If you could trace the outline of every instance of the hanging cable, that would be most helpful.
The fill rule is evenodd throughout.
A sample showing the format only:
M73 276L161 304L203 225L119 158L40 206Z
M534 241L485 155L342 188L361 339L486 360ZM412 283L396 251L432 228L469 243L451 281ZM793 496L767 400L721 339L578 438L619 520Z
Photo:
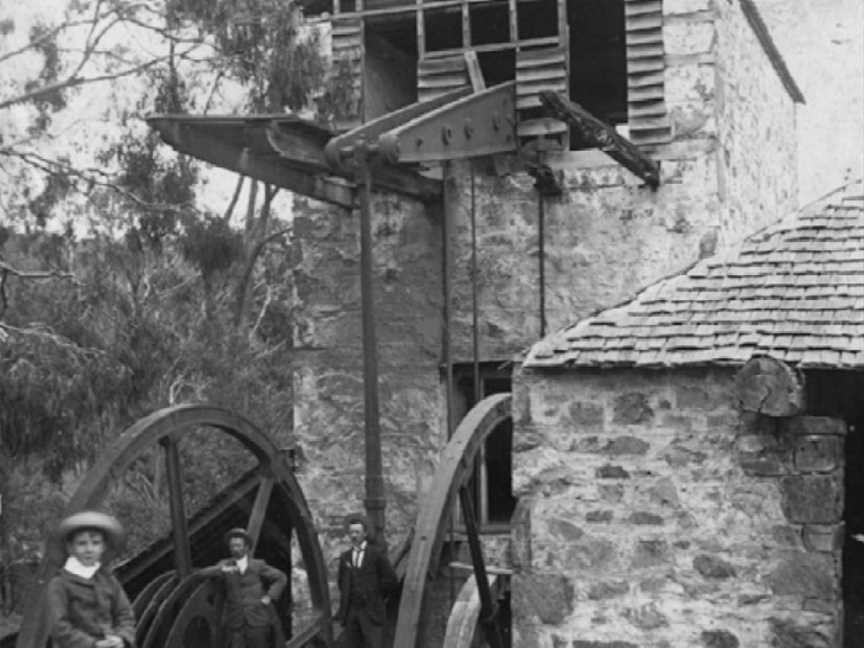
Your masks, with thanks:
M538 189L538 252L539 274L539 306L540 338L545 337L547 328L546 319L545 290L545 208L544 197L542 191Z
M471 251L472 308L472 332L473 388L473 404L476 405L482 398L480 378L479 347L478 280L477 253L476 200L476 179L474 162L470 159L470 201Z

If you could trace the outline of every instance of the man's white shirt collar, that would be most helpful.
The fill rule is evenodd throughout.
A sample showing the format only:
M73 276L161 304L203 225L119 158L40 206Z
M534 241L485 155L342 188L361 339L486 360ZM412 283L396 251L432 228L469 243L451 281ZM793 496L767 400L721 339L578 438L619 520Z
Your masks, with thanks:
M245 573L248 566L248 556L244 556L237 560L236 563L238 569L241 574Z
M360 565L362 561L366 546L367 546L367 542L364 540L359 547L354 547L352 553L352 565L356 567Z
M87 579L91 579L102 564L98 562L92 566L85 566L76 556L69 556L64 565L64 569L74 575Z

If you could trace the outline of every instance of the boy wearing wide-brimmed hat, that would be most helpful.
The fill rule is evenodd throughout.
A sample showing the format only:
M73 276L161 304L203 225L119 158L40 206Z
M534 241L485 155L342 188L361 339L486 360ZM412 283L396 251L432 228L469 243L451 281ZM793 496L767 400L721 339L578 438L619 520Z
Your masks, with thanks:
M51 635L54 648L134 648L135 628L131 605L120 583L105 564L105 559L112 553L116 553L123 538L123 528L114 517L95 511L83 511L65 518L58 527L54 541L61 544L66 554L66 561L58 573L49 583L47 591L47 603Z

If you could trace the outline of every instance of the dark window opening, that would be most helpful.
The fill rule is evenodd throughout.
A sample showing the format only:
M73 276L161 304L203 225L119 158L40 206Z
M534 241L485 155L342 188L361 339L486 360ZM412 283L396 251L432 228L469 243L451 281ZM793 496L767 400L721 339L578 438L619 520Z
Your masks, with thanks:
M507 526L515 508L516 500L512 492L512 420L508 419L500 423L488 436L469 486L474 496L475 514L481 527L487 530ZM455 413L459 421L475 404L474 393L473 366L469 364L454 365L455 397ZM482 399L495 393L511 392L512 382L509 371L496 362L489 362L480 364L480 393Z
M435 11L424 11L424 23L425 45L426 51L436 51L463 48L462 27L462 16L460 7L456 7Z
M477 45L501 43L507 43L510 39L509 7L507 3L499 3L476 5L469 5L471 45Z
M517 25L519 41L558 35L558 5L557 0L532 0L517 3Z
M480 67L486 86L491 87L508 81L512 81L515 77L515 50L510 50L487 52L480 52L477 54Z
M356 11L356 0L338 0L339 4L339 11L342 13L351 13Z
M569 31L569 44L570 72L569 76L570 98L595 116L610 125L627 123L627 78L624 0L568 0L567 4ZM586 144L574 132L571 136L571 150L586 148Z
M844 371L808 371L806 375L807 405L808 414L842 419L848 425L845 442L844 501L844 532L842 556L842 584L844 631L844 648L856 648L864 634L864 541L864 446L864 372Z
M366 19L364 33L364 120L371 120L417 101L417 46L416 21L413 16L400 15Z

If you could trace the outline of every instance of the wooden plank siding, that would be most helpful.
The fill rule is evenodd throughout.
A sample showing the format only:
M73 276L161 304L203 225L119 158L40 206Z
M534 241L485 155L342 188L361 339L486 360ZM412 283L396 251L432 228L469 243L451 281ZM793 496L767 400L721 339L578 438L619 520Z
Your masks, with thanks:
M661 0L625 0L625 31L628 85L628 114L629 140L638 145L652 145L666 143L671 139L671 129L665 102L664 73L665 67L663 37L663 16Z

